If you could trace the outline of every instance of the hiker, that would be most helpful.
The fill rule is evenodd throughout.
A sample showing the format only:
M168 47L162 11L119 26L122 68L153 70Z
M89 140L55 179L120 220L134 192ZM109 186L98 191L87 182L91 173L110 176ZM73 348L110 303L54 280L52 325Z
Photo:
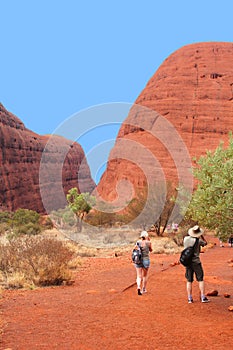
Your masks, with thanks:
M150 264L150 259L149 255L151 251L152 253L152 248L149 236L148 235L147 231L142 231L140 235L140 240L136 243L135 247L140 247L142 254L142 258L140 263L139 264L135 264L137 276L136 281L137 285L137 289L138 295L141 295L147 292L146 285L147 287L148 273L148 272Z
M199 255L200 253L200 247L206 246L207 242L203 235L203 230L197 225L196 225L188 230L188 235L184 237L184 248L186 248L195 244L196 239L199 239L198 243L195 250L191 265L187 267L186 268L185 276L187 281L187 285L188 303L193 303L192 290L192 285L194 276L194 272L195 274L196 279L198 282L201 295L201 303L205 303L209 302L209 299L205 296L204 285L204 273L202 265L200 259Z

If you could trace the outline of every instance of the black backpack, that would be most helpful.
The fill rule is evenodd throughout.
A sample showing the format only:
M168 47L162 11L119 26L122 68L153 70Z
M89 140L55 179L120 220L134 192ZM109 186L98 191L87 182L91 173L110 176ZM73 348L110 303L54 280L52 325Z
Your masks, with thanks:
M181 253L180 258L179 260L182 265L186 267L190 265L191 265L193 256L194 256L195 249L198 243L199 239L200 238L196 238L196 240L193 246L188 247L184 249Z
M140 264L142 261L142 253L140 245L140 243L137 244L138 247L133 249L132 254L132 262L136 264Z

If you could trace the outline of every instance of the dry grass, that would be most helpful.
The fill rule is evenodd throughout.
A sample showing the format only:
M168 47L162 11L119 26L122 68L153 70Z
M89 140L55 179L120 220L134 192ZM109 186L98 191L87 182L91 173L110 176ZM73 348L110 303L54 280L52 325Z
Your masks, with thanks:
M6 288L33 288L37 286L59 285L72 279L72 273L69 267L69 264L75 256L75 252L67 246L65 242L54 239L41 236L26 236L17 238L0 245L0 261L1 279L2 285ZM71 265L74 266L74 261Z
M152 239L152 244L153 254L175 254L180 252L183 248L179 247L174 241L172 238L166 237L158 237L160 238L156 238Z

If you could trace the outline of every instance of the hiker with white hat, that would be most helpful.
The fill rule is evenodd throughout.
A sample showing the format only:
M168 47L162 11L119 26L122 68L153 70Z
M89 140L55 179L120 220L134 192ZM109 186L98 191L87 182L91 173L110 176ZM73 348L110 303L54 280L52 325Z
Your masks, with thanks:
M192 285L194 278L194 274L198 282L201 295L201 302L204 303L210 302L205 295L204 286L204 273L202 265L199 257L200 251L200 247L206 246L207 242L203 235L203 229L196 225L188 230L188 235L184 237L184 248L190 247L194 245L197 239L198 241L195 246L194 253L192 260L191 265L187 266L186 269L185 276L187 281L187 285L188 303L193 303L192 290Z
M139 248L141 251L142 256L141 261L139 264L135 264L135 265L137 276L136 280L137 284L137 291L138 295L141 295L147 292L146 285L147 287L148 273L148 272L150 264L150 259L149 254L152 250L152 247L150 239L147 231L142 231L140 235L140 240L136 242L136 243L135 247Z

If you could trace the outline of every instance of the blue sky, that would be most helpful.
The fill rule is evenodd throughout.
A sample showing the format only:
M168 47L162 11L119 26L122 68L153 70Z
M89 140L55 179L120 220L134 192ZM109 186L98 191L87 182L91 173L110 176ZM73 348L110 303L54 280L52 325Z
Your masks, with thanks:
M6 108L20 118L28 128L39 134L51 134L70 117L96 105L115 103L130 104L134 102L148 81L165 59L173 52L183 46L194 42L215 41L233 41L233 30L232 23L233 3L229 1L200 1L190 2L186 1L120 0L116 1L104 0L75 0L19 0L0 0L1 19L0 23L1 63L0 100ZM127 115L125 108L114 124L111 115L109 121L112 128L107 125L107 129L98 127L89 136L85 135L78 140L88 155L92 148L106 141L106 150L98 165L91 166L93 177L97 182L106 161L107 155L112 146L120 125ZM100 117L93 112L94 126Z

